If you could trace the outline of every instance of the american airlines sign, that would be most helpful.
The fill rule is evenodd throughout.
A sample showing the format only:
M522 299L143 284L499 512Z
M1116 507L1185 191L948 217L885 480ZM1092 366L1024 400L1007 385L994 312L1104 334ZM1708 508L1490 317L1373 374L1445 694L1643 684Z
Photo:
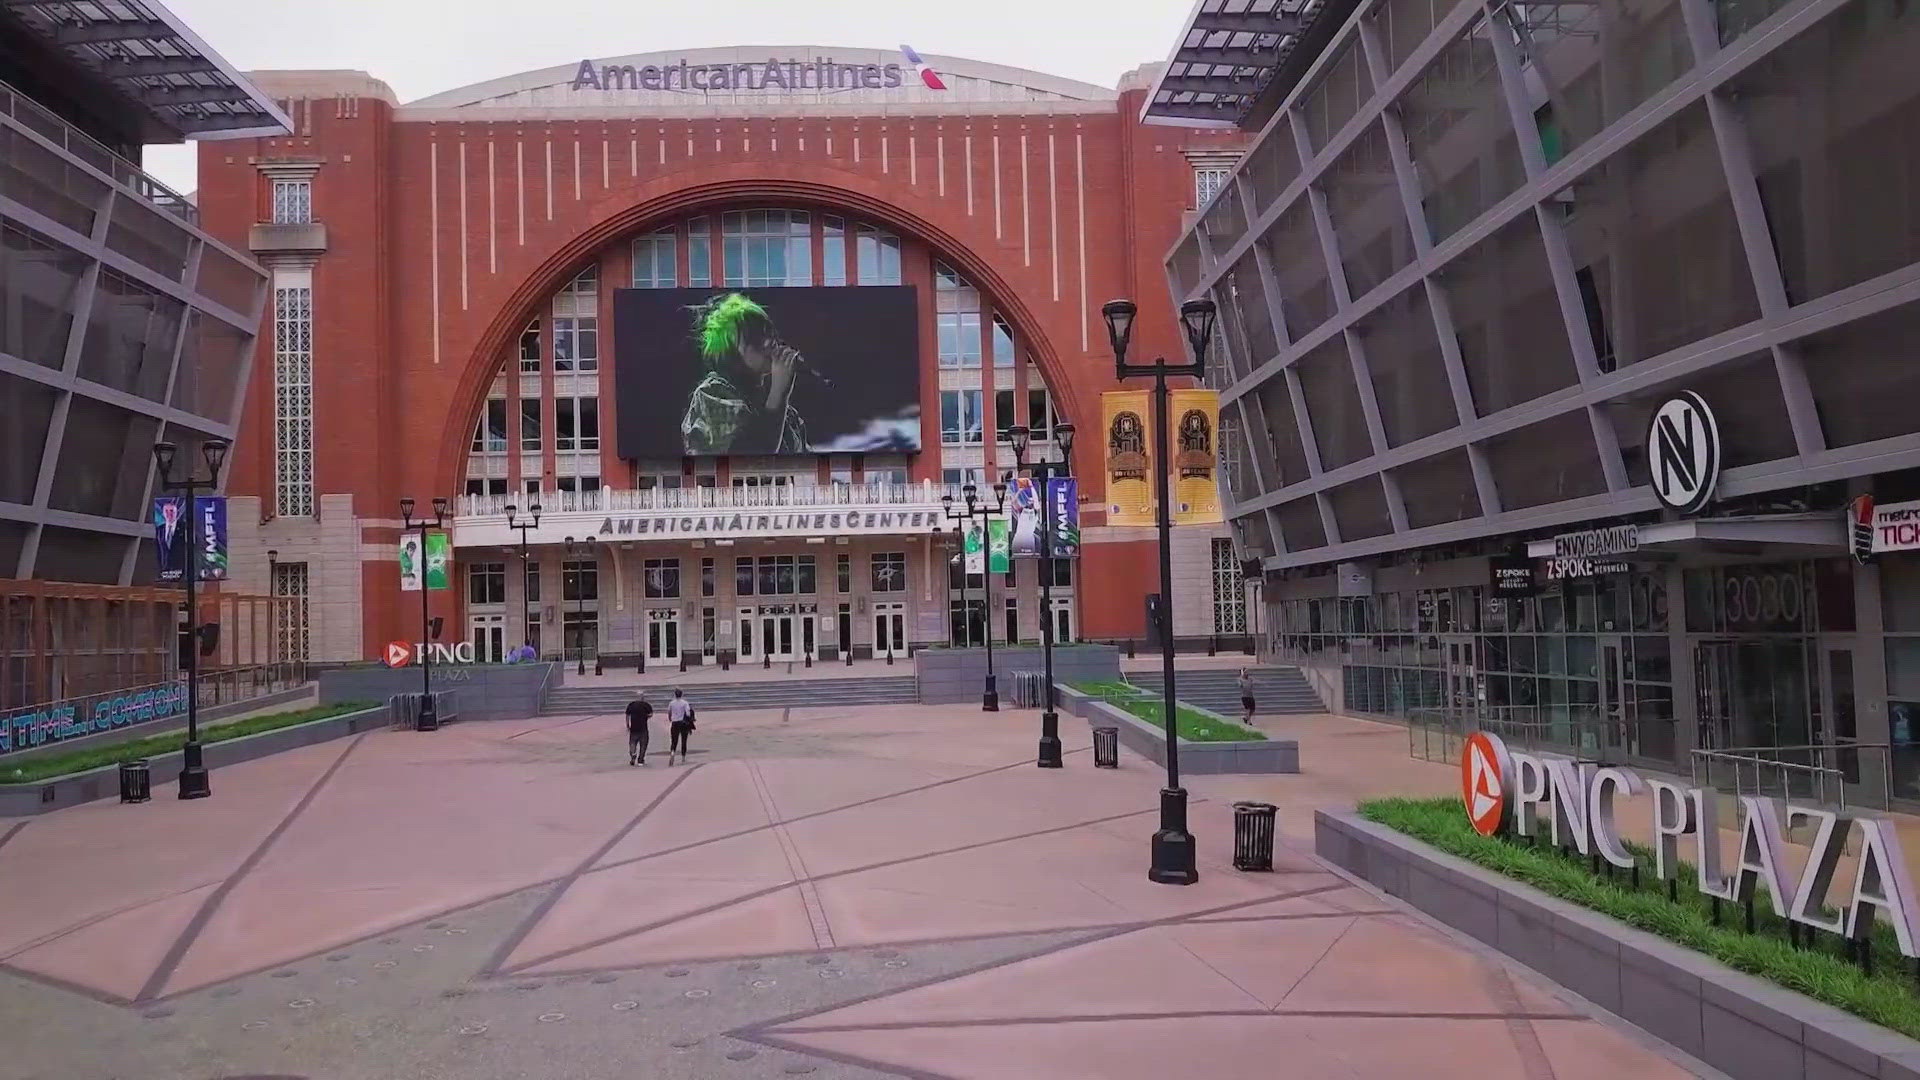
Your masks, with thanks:
M1698 892L1737 904L1752 900L1763 885L1777 917L1859 941L1867 938L1877 917L1892 924L1901 954L1920 958L1920 910L1898 839L1890 822L1798 806L1784 807L1774 798L1742 795L1737 862L1730 873L1723 869L1718 817L1720 795L1711 788L1690 788L1664 780L1645 780L1624 768L1601 768L1569 759L1510 752L1499 737L1483 730L1467 739L1462 758L1463 805L1474 830L1489 837L1504 832L1533 837L1545 822L1554 844L1629 870L1636 865L1634 853L1623 844L1615 817L1617 797L1653 794L1653 867L1660 880L1672 880L1679 874L1682 841L1689 836ZM1784 835L1806 828L1812 852L1796 878L1786 855ZM1840 896L1831 896L1839 863L1852 837L1858 838L1858 857Z

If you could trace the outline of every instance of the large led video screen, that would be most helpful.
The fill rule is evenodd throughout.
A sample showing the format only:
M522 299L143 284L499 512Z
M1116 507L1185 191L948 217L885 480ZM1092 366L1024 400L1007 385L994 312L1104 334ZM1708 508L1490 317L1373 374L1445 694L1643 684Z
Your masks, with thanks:
M615 375L618 451L623 458L918 451L922 447L916 291L910 286L663 289L617 290L614 295Z

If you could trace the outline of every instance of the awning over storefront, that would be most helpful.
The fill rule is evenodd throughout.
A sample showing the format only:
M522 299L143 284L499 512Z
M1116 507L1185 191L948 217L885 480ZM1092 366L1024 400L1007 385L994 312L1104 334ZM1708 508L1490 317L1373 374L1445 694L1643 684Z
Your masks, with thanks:
M1615 555L1653 552L1667 554L1710 553L1720 550L1754 554L1754 547L1781 556L1841 555L1848 550L1845 523L1837 513L1818 513L1697 519L1597 529L1590 532L1609 534L1610 548L1602 554ZM1585 537L1588 533L1574 533L1528 543L1527 555L1540 558L1551 558L1564 554L1565 540ZM1635 538L1629 550L1612 550L1629 529Z

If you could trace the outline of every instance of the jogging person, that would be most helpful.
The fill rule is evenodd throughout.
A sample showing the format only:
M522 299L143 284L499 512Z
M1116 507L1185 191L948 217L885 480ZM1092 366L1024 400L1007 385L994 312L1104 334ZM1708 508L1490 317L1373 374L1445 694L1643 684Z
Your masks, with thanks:
M630 766L643 766L649 740L649 722L654 709L642 693L635 700L628 703L625 709L628 737Z
M694 727L694 710L692 704L684 698L683 690L675 689L673 698L668 707L668 717L670 724L670 743L668 764L672 766L674 753L678 752L683 763L688 753L688 737Z
M1256 705L1254 682L1249 669L1241 668L1238 675L1237 684L1244 713L1244 722L1251 727Z

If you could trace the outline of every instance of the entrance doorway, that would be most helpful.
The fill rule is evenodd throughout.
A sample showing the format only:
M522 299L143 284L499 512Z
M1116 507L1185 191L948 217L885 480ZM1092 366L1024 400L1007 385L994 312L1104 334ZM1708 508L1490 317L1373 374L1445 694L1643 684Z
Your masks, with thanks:
M653 661L678 661L680 654L679 616L677 611L669 609L653 609L646 612L647 632L647 658Z
M742 610L742 657L756 656L763 661L778 662L799 661L810 657L817 658L818 628L815 609L793 605L777 607L765 607L752 611Z
M470 639L474 647L475 661L479 663L499 663L504 661L505 615L472 615L470 619Z
M1478 674L1476 640L1470 636L1447 636L1443 642L1445 658L1445 705L1450 715L1457 716L1478 715L1481 699Z
M905 603L876 603L873 608L874 646L874 656L879 657L890 654L903 657L907 651L904 627L905 613Z

